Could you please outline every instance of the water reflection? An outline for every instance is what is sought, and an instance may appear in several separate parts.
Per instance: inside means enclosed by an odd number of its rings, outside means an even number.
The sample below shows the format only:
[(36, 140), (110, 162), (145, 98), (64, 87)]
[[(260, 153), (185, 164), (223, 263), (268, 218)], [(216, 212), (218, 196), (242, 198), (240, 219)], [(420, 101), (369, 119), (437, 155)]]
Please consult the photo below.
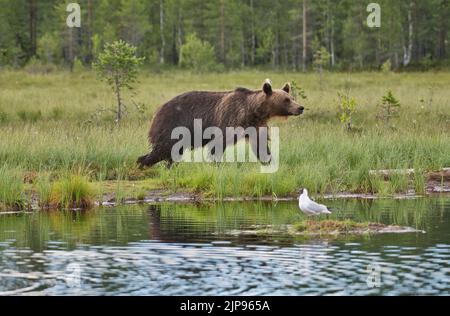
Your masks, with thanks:
[[(368, 295), (375, 294), (450, 294), (450, 198), (433, 198), (412, 200), (376, 200), (372, 201), (350, 200), (326, 201), (337, 211), (332, 217), (410, 226), (428, 231), (424, 234), (388, 235), (356, 237), (346, 237), (330, 240), (293, 237), (282, 232), (275, 234), (258, 234), (259, 229), (268, 225), (283, 227), (302, 218), (295, 203), (229, 203), (214, 205), (169, 204), (101, 209), (85, 212), (38, 212), (30, 214), (0, 216), (0, 294), (121, 294), (177, 294), (208, 295), (213, 294), (242, 295), (287, 294), (291, 295), (348, 294)], [(372, 287), (367, 283), (370, 272), (367, 268), (374, 265), (381, 271), (381, 285)], [(80, 268), (81, 286), (73, 286), (73, 270), (70, 265)], [(247, 233), (230, 235), (230, 231)]]

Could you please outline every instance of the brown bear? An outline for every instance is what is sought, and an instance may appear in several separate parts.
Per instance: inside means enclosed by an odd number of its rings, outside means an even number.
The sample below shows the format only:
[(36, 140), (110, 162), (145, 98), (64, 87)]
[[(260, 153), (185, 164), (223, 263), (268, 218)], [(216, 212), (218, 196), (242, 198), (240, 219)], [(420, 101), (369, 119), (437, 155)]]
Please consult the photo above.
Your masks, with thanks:
[[(238, 88), (234, 91), (220, 92), (194, 91), (182, 94), (165, 103), (158, 111), (154, 117), (149, 134), (149, 140), (152, 150), (149, 154), (139, 157), (137, 162), (141, 167), (153, 165), (161, 161), (168, 161), (169, 167), (173, 163), (172, 154), (172, 148), (178, 140), (172, 138), (172, 131), (177, 127), (185, 127), (193, 133), (195, 119), (202, 119), (202, 130), (211, 127), (218, 127), (224, 131), (228, 127), (253, 127), (258, 128), (267, 126), (267, 122), (274, 117), (280, 117), (297, 116), (303, 113), (304, 107), (298, 104), (290, 94), (291, 89), (288, 83), (281, 89), (273, 89), (270, 80), (266, 79), (261, 90), (249, 90), (245, 88)], [(251, 147), (260, 161), (258, 144)], [(201, 146), (205, 146), (210, 140), (203, 140)], [(191, 148), (200, 147), (192, 142)], [(269, 148), (266, 152), (270, 155)], [(229, 145), (225, 143), (224, 148)], [(264, 164), (269, 161), (262, 161)], [(237, 137), (234, 142), (238, 141)]]

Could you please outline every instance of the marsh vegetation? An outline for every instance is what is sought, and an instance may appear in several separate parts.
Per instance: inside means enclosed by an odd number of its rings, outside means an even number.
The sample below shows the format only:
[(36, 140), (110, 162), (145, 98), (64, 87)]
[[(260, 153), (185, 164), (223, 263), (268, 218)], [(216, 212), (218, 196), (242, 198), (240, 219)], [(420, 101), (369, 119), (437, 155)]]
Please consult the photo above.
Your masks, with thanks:
[[(445, 72), (427, 73), (325, 73), (321, 82), (318, 74), (310, 74), (246, 71), (211, 74), (197, 74), (185, 71), (174, 71), (162, 73), (141, 72), (134, 91), (123, 95), (124, 115), (120, 126), (116, 126), (115, 98), (106, 84), (98, 81), (94, 73), (86, 70), (78, 73), (58, 72), (47, 74), (26, 74), (21, 71), (1, 71), (0, 76), (0, 174), (0, 203), (2, 210), (26, 206), (32, 195), (43, 204), (69, 205), (66, 199), (68, 194), (84, 204), (88, 201), (102, 200), (105, 193), (116, 192), (119, 201), (127, 197), (142, 198), (149, 190), (160, 189), (169, 192), (189, 192), (218, 199), (243, 196), (261, 197), (266, 196), (279, 197), (296, 194), (299, 187), (306, 187), (315, 193), (355, 192), (388, 195), (414, 190), (418, 194), (425, 193), (427, 185), (426, 173), (450, 166), (450, 92), (448, 85), (450, 74)], [(147, 150), (147, 134), (150, 120), (156, 109), (167, 100), (183, 92), (193, 90), (231, 90), (239, 86), (258, 89), (265, 77), (270, 77), (275, 85), (280, 86), (287, 81), (295, 81), (306, 99), (300, 98), (307, 110), (304, 115), (286, 120), (275, 120), (270, 124), (280, 127), (280, 170), (273, 174), (259, 174), (259, 165), (254, 163), (226, 164), (180, 163), (167, 170), (163, 164), (147, 170), (139, 170), (135, 163), (138, 156)], [(352, 128), (348, 128), (348, 120), (342, 120), (342, 103), (339, 95), (345, 95), (354, 100), (354, 111), (350, 111)], [(417, 171), (413, 175), (397, 174), (388, 179), (368, 171), (383, 169), (402, 169), (413, 168)], [(386, 119), (380, 119), (380, 112), (392, 98), (400, 104)]]

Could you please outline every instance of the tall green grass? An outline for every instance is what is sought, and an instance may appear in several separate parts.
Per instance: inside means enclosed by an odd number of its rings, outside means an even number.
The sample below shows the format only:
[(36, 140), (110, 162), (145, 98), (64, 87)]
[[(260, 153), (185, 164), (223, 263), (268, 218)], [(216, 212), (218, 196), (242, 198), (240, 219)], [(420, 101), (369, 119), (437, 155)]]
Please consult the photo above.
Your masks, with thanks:
[(51, 206), (52, 198), (52, 185), (50, 177), (51, 176), (47, 173), (41, 173), (38, 178), (35, 182), (34, 185), (37, 195), (38, 200), (38, 204), (40, 207), (47, 208)]
[(85, 176), (74, 174), (66, 174), (57, 181), (53, 183), (51, 188), (50, 203), (54, 207), (67, 209), (74, 208), (87, 208), (92, 206), (95, 193), (93, 188)]
[(18, 210), (23, 209), (26, 204), (25, 187), (23, 181), (23, 174), (21, 170), (15, 168), (5, 164), (0, 166), (0, 211), (11, 210)]

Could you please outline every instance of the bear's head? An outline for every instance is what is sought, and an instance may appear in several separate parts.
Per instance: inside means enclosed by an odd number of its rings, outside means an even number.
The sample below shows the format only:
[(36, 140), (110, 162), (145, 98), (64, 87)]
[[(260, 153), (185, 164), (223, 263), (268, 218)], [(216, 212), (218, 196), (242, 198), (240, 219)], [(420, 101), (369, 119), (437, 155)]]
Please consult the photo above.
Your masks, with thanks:
[(286, 83), (282, 89), (272, 89), (272, 85), (269, 79), (266, 79), (262, 87), (262, 91), (265, 95), (265, 99), (264, 104), (267, 111), (270, 117), (283, 116), (297, 116), (302, 114), (304, 110), (304, 107), (297, 103), (291, 94), (291, 88), (289, 83)]

